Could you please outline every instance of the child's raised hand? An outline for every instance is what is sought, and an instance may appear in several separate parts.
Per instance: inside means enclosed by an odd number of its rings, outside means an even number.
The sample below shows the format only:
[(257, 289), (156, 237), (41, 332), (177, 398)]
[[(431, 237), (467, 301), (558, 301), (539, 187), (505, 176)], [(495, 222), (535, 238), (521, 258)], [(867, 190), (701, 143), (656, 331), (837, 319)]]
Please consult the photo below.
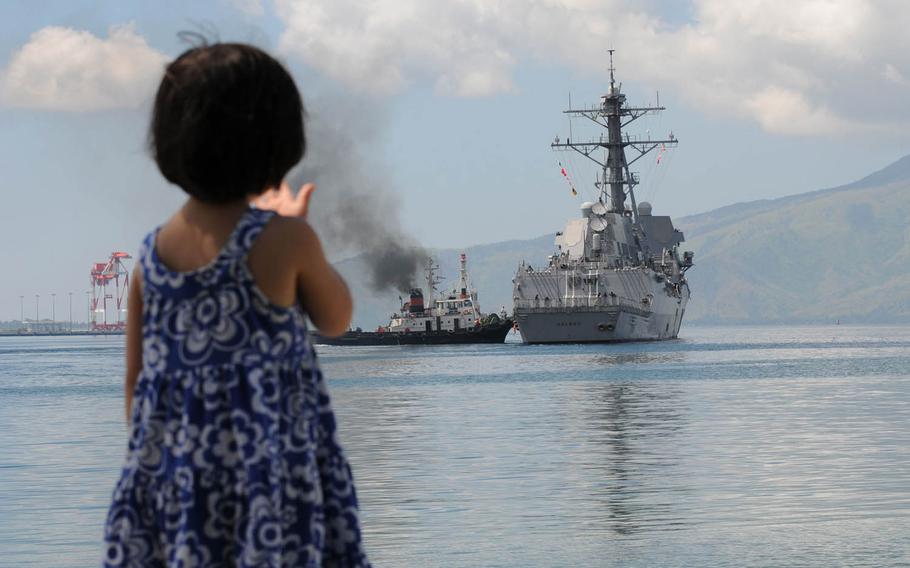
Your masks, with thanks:
[(304, 184), (295, 196), (286, 182), (282, 182), (279, 188), (268, 190), (252, 202), (259, 209), (274, 211), (282, 216), (306, 218), (308, 211), (309, 201), (315, 188), (314, 184), (310, 183)]

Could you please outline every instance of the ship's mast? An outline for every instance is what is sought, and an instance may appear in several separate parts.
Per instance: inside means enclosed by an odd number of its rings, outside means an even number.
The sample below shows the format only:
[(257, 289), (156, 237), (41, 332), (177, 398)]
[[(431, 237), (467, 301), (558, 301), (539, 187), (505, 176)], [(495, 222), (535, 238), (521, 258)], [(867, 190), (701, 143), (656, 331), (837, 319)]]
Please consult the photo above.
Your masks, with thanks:
[(426, 287), (426, 305), (430, 308), (434, 308), (435, 296), (436, 287), (439, 283), (436, 273), (438, 266), (432, 257), (428, 256), (425, 265)]
[(463, 299), (468, 297), (469, 292), (467, 279), (466, 258), (466, 253), (460, 253), (459, 283), (457, 285), (459, 297)]
[(475, 318), (479, 318), (479, 311), (476, 293), (471, 287), (468, 277), (466, 263), (466, 253), (460, 253), (459, 281), (456, 291), (460, 298), (465, 299), (470, 299), (472, 312)]
[[(573, 142), (570, 138), (561, 143), (558, 138), (550, 147), (559, 150), (574, 150), (601, 166), (602, 174), (596, 185), (600, 191), (600, 202), (606, 202), (609, 197), (610, 210), (620, 214), (624, 212), (627, 192), (631, 200), (633, 213), (637, 219), (637, 207), (633, 190), (638, 181), (638, 177), (630, 171), (629, 167), (646, 154), (661, 146), (675, 146), (678, 141), (671, 133), (665, 140), (642, 139), (621, 133), (623, 128), (647, 113), (656, 113), (666, 109), (660, 106), (624, 107), (626, 96), (621, 93), (621, 84), (616, 85), (613, 58), (614, 49), (608, 50), (610, 61), (610, 82), (608, 92), (601, 97), (602, 102), (598, 107), (566, 110), (564, 114), (584, 117), (607, 129), (607, 138), (602, 133), (599, 139), (585, 142)], [(625, 150), (628, 146), (638, 153), (631, 161), (627, 161)], [(599, 147), (606, 151), (606, 159), (594, 154)]]

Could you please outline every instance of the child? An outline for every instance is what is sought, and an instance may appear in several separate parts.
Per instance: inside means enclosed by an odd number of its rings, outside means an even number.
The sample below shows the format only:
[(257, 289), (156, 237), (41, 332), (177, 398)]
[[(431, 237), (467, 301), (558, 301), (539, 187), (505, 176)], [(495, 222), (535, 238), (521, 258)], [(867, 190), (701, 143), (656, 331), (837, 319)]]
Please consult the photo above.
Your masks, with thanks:
[(307, 566), (369, 566), (360, 539), (357, 504), (350, 468), (335, 437), (335, 422), (325, 385), (306, 331), (305, 313), (323, 334), (338, 335), (348, 327), (353, 306), (346, 285), (325, 259), (318, 237), (304, 220), (312, 185), (305, 186), (295, 198), (282, 180), (304, 153), (303, 109), (299, 93), (287, 71), (264, 51), (242, 44), (217, 44), (188, 50), (168, 66), (156, 96), (150, 130), (150, 146), (162, 175), (190, 195), (181, 210), (143, 241), (128, 302), (126, 403), (130, 434), (127, 458), (105, 525), (106, 566)]

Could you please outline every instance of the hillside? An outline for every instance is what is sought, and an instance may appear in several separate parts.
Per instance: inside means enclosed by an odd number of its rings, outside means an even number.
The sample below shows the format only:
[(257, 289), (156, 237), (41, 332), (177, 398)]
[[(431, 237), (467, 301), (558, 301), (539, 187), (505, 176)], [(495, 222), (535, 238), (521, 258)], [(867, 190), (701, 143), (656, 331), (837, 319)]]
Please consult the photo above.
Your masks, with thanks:
[(891, 166), (854, 183), (842, 187), (724, 209), (679, 220), (679, 224), (688, 236), (686, 247), (696, 251), (697, 267), (689, 273), (694, 296), (689, 313), (691, 320), (720, 323), (829, 322), (839, 319), (845, 322), (893, 322), (910, 320), (910, 283), (906, 269), (910, 254), (910, 234), (907, 223), (910, 206), (910, 158), (905, 157)]
[[(696, 251), (696, 266), (688, 273), (693, 293), (687, 315), (688, 323), (825, 323), (839, 319), (844, 322), (910, 322), (910, 280), (906, 268), (910, 255), (910, 155), (862, 179), (843, 186), (776, 199), (737, 204), (677, 220), (676, 225), (686, 233), (685, 248)], [(554, 220), (554, 233), (533, 239), (502, 242), (466, 248), (470, 270), (484, 310), (493, 311), (511, 304), (511, 279), (521, 258), (539, 266), (552, 251), (553, 237), (564, 220)], [(367, 289), (359, 259), (354, 258), (338, 264), (357, 298), (355, 323), (369, 328), (385, 322), (398, 303), (395, 291), (378, 296)], [(432, 251), (441, 265), (441, 274), (450, 279), (456, 275), (458, 249)]]

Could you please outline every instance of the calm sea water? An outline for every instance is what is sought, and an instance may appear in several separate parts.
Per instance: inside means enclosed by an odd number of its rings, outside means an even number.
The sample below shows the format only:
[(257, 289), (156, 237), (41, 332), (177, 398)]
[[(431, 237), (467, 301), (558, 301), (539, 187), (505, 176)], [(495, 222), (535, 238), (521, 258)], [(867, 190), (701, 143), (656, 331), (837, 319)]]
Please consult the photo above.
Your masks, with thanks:
[[(684, 328), (684, 339), (672, 342), (610, 346), (529, 346), (521, 345), (391, 348), (322, 348), (320, 352), (360, 494), (366, 545), (376, 566), (884, 566), (910, 563), (910, 327), (829, 327), (795, 328)], [(105, 511), (125, 447), (122, 402), (123, 338), (6, 338), (0, 338), (0, 566), (96, 566)]]

